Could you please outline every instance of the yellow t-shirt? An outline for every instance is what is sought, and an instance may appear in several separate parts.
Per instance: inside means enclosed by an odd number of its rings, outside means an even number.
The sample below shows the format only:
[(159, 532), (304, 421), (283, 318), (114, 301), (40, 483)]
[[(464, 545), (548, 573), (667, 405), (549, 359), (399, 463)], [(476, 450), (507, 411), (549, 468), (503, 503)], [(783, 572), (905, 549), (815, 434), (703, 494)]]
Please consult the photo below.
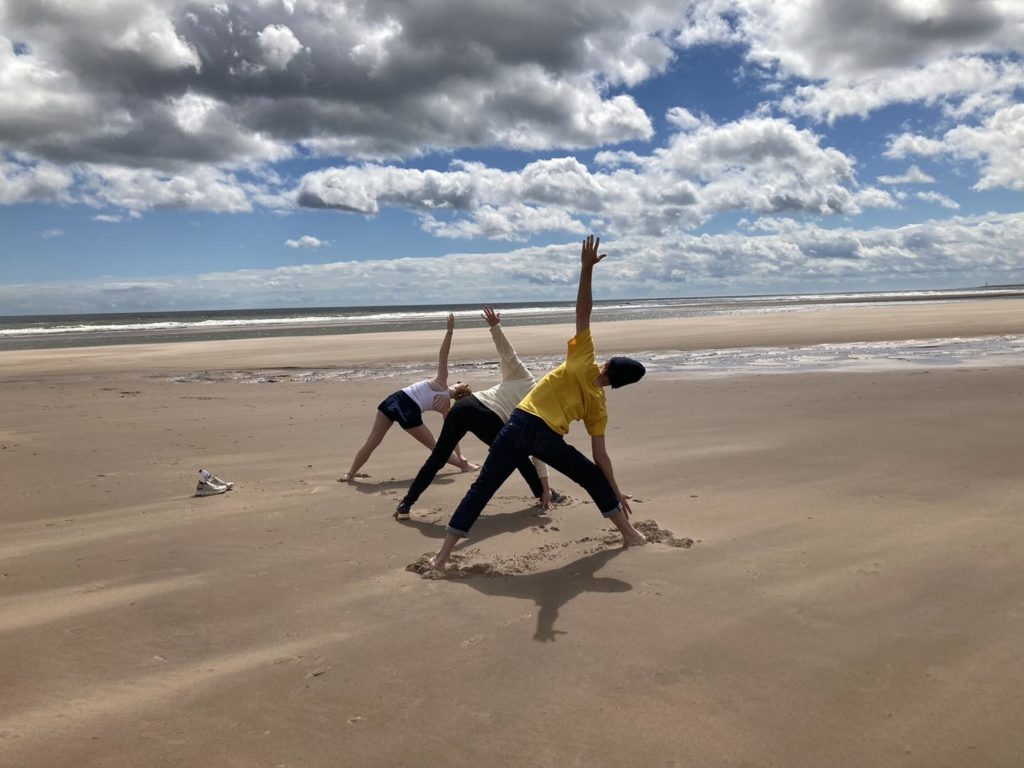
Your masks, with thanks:
[(607, 411), (604, 391), (593, 382), (600, 372), (595, 359), (595, 352), (591, 332), (587, 329), (568, 341), (568, 350), (565, 362), (547, 375), (521, 400), (517, 407), (540, 418), (552, 429), (562, 435), (568, 434), (570, 422), (582, 419), (590, 436), (604, 435), (607, 423)]

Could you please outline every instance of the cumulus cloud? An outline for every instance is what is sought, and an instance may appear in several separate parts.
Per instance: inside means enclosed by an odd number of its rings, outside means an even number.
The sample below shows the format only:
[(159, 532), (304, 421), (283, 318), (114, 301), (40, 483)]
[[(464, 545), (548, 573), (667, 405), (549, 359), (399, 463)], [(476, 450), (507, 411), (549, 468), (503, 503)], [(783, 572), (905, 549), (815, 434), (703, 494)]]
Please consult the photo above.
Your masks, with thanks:
[(931, 184), (935, 183), (935, 179), (915, 165), (912, 165), (907, 171), (902, 174), (896, 175), (883, 175), (878, 177), (878, 181), (883, 183), (892, 185), (913, 184)]
[(612, 234), (660, 235), (690, 229), (720, 212), (745, 209), (763, 213), (803, 213), (817, 215), (856, 213), (863, 207), (891, 207), (895, 204), (887, 192), (860, 187), (856, 180), (853, 159), (834, 149), (821, 146), (819, 137), (780, 119), (753, 117), (720, 125), (707, 120), (688, 119), (685, 109), (671, 112), (682, 129), (664, 146), (644, 156), (634, 152), (601, 152), (596, 156), (593, 170), (571, 156), (535, 161), (514, 172), (478, 164), (454, 161), (448, 171), (410, 169), (372, 164), (325, 169), (307, 174), (300, 182), (297, 199), (302, 206), (373, 215), (385, 207), (403, 208), (420, 214), (425, 230), (446, 237), (485, 237), (510, 240), (522, 239), (539, 232), (583, 232), (591, 223)]
[(868, 0), (852, 3), (842, 0), (702, 0), (691, 8), (677, 40), (685, 46), (710, 42), (742, 43), (749, 46), (748, 58), (754, 62), (806, 80), (843, 80), (888, 70), (917, 67), (958, 54), (1019, 52), (1024, 41), (1024, 13), (1019, 4), (1000, 0)]
[(137, 169), (96, 165), (80, 167), (83, 202), (106, 207), (115, 207), (137, 212), (155, 208), (203, 210), (226, 213), (248, 212), (252, 210), (252, 205), (238, 179), (234, 176), (211, 167), (198, 167), (186, 173), (168, 174), (149, 169)]
[(781, 100), (780, 106), (783, 111), (796, 115), (806, 115), (818, 120), (832, 122), (838, 118), (851, 115), (866, 117), (871, 113), (891, 104), (906, 103), (941, 104), (949, 114), (990, 113), (1015, 101), (1015, 94), (1024, 84), (1024, 65), (1010, 61), (992, 61), (976, 56), (958, 56), (939, 60), (917, 67), (856, 77), (829, 80), (823, 84), (803, 85)]
[(943, 156), (976, 162), (980, 169), (980, 178), (974, 187), (978, 189), (990, 189), (1000, 187), (1019, 190), (1024, 189), (1024, 104), (1017, 104), (998, 111), (979, 126), (959, 125), (949, 130), (939, 139), (906, 133), (893, 138), (886, 152), (888, 156), (898, 158), (914, 155), (935, 157)]
[(299, 146), (321, 153), (371, 157), (413, 156), (435, 149), (498, 146), (532, 149), (588, 147), (650, 137), (650, 119), (629, 95), (609, 92), (610, 87), (634, 85), (666, 70), (675, 54), (664, 32), (677, 24), (681, 11), (663, 0), (640, 0), (614, 5), (598, 2), (530, 2), (498, 7), (487, 0), (437, 0), (427, 3), (310, 0), (284, 3), (244, 0), (204, 5), (178, 0), (123, 0), (82, 4), (21, 0), (0, 0), (0, 148), (59, 162), (102, 162), (170, 169), (173, 164), (273, 162)]
[[(609, 255), (595, 272), (595, 290), (605, 297), (771, 292), (782, 290), (826, 290), (879, 284), (932, 285), (948, 282), (971, 284), (979, 275), (1018, 274), (1024, 263), (1019, 244), (1024, 237), (1024, 213), (981, 217), (959, 217), (888, 229), (825, 228), (790, 219), (773, 218), (756, 223), (754, 234), (681, 235), (673, 238), (627, 237), (601, 243)], [(405, 303), (412, 294), (422, 303), (573, 299), (578, 275), (579, 242), (560, 245), (521, 248), (503, 253), (447, 255), (421, 258), (402, 257), (214, 273), (157, 280), (84, 281), (0, 287), (0, 304), (14, 312), (55, 311), (54, 296), (59, 296), (62, 311), (90, 311), (214, 305), (228, 307)]]
[(312, 249), (317, 249), (329, 245), (331, 241), (323, 240), (309, 235), (305, 235), (297, 239), (289, 239), (285, 241), (285, 245), (290, 248), (297, 249), (301, 248)]
[(674, 42), (681, 47), (714, 44), (740, 46), (749, 60), (775, 81), (777, 91), (784, 84), (796, 86), (773, 106), (787, 113), (830, 122), (852, 114), (863, 118), (888, 105), (900, 103), (939, 105), (951, 116), (988, 114), (1013, 103), (1024, 81), (1024, 70), (1018, 58), (1024, 47), (1024, 5), (1006, 0), (866, 0), (854, 4), (843, 0), (697, 0), (690, 5)]
[(262, 63), (271, 70), (280, 72), (286, 69), (289, 63), (304, 47), (289, 27), (281, 24), (276, 24), (267, 26), (257, 34), (257, 42), (262, 55)]
[(36, 201), (52, 202), (66, 200), (68, 191), (74, 181), (72, 174), (57, 166), (47, 163), (35, 163), (15, 158), (8, 160), (0, 157), (0, 204), (11, 204)]
[[(797, 78), (797, 87), (774, 104), (782, 113), (824, 120), (868, 113), (899, 100), (943, 105), (951, 119), (1008, 110), (1024, 80), (1024, 65), (1005, 53), (1024, 50), (1024, 9), (1005, 0), (874, 0), (853, 4), (840, 0), (691, 0), (635, 0), (614, 4), (590, 0), (537, 0), (498, 7), (489, 0), (436, 0), (427, 4), (392, 0), (237, 0), (202, 5), (184, 0), (112, 0), (83, 4), (27, 0), (0, 0), (0, 153), (27, 166), (59, 168), (71, 179), (102, 178), (99, 166), (154, 174), (169, 183), (136, 183), (152, 191), (153, 205), (212, 205), (211, 210), (246, 210), (253, 205), (287, 208), (292, 204), (278, 189), (230, 179), (304, 153), (381, 162), (467, 148), (510, 148), (558, 153), (653, 138), (652, 120), (625, 89), (669, 71), (679, 49), (702, 44), (739, 45), (749, 60), (780, 79)], [(794, 192), (792, 178), (773, 191), (765, 178), (753, 179), (757, 192), (743, 195), (750, 167), (704, 190), (699, 213), (749, 204), (756, 210), (851, 211), (857, 199), (828, 182), (816, 202)], [(578, 226), (578, 216), (551, 207), (503, 208), (500, 201), (480, 201), (481, 222), (432, 216), (424, 219), (436, 233), (520, 237), (531, 231)], [(725, 134), (724, 129), (678, 105), (664, 116), (679, 134)], [(55, 199), (69, 190), (22, 180), (16, 189), (0, 190), (0, 202)], [(196, 178), (196, 167), (213, 167), (220, 187), (206, 197), (169, 180)], [(142, 196), (124, 193), (123, 184), (108, 196), (129, 198), (140, 211)], [(676, 220), (693, 222), (692, 204), (675, 209)]]
[(959, 203), (947, 196), (937, 192), (930, 191), (918, 192), (915, 196), (922, 201), (935, 203), (943, 207), (952, 210), (960, 209)]

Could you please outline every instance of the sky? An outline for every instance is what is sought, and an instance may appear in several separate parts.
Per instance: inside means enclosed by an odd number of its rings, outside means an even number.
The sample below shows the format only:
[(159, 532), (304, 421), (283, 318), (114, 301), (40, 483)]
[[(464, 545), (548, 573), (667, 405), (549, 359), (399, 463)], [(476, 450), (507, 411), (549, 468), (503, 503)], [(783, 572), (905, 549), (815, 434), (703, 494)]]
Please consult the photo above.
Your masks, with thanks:
[(563, 300), (574, 298), (581, 238), (593, 231), (609, 256), (595, 271), (597, 299), (939, 288), (1024, 282), (1024, 0), (517, 0), (233, 0), (219, 3), (170, 0), (0, 0), (0, 314)]

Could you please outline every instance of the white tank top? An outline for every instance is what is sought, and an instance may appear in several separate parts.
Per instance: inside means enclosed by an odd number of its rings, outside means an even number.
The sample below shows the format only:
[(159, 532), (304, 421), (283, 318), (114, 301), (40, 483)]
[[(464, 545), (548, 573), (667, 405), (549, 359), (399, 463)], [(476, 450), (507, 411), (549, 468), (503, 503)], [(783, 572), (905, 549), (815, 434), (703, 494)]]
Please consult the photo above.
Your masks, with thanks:
[(417, 404), (421, 411), (433, 410), (437, 411), (448, 398), (447, 390), (437, 391), (431, 387), (432, 380), (422, 380), (406, 387), (401, 390)]

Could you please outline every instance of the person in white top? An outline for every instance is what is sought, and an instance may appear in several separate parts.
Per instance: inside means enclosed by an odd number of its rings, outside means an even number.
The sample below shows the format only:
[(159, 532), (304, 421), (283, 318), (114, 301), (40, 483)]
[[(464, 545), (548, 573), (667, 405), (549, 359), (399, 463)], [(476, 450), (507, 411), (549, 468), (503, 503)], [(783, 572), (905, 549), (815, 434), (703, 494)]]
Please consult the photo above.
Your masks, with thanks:
[[(434, 378), (416, 382), (391, 395), (379, 404), (371, 431), (364, 444), (358, 451), (348, 472), (339, 478), (338, 482), (350, 482), (365, 475), (357, 474), (396, 421), (408, 433), (431, 450), (435, 449), (436, 442), (431, 431), (423, 422), (422, 412), (433, 409), (447, 419), (451, 406), (451, 398), (456, 397), (456, 392), (469, 391), (468, 385), (460, 384), (448, 388), (448, 360), (454, 329), (454, 314), (449, 314), (447, 318), (447, 331), (439, 351), (437, 373)], [(444, 460), (465, 472), (479, 468), (464, 457), (457, 442), (446, 451)]]
[[(407, 493), (396, 508), (395, 517), (400, 520), (409, 519), (411, 508), (430, 484), (453, 449), (466, 434), (471, 432), (489, 446), (507, 422), (513, 410), (535, 384), (535, 379), (522, 363), (502, 331), (499, 314), (486, 305), (482, 310), (501, 360), (502, 382), (488, 389), (470, 394), (468, 389), (455, 392), (456, 402), (446, 419), (436, 445), (414, 480)], [(565, 498), (549, 488), (546, 464), (524, 458), (518, 465), (519, 470), (544, 509), (550, 508), (552, 502)]]

